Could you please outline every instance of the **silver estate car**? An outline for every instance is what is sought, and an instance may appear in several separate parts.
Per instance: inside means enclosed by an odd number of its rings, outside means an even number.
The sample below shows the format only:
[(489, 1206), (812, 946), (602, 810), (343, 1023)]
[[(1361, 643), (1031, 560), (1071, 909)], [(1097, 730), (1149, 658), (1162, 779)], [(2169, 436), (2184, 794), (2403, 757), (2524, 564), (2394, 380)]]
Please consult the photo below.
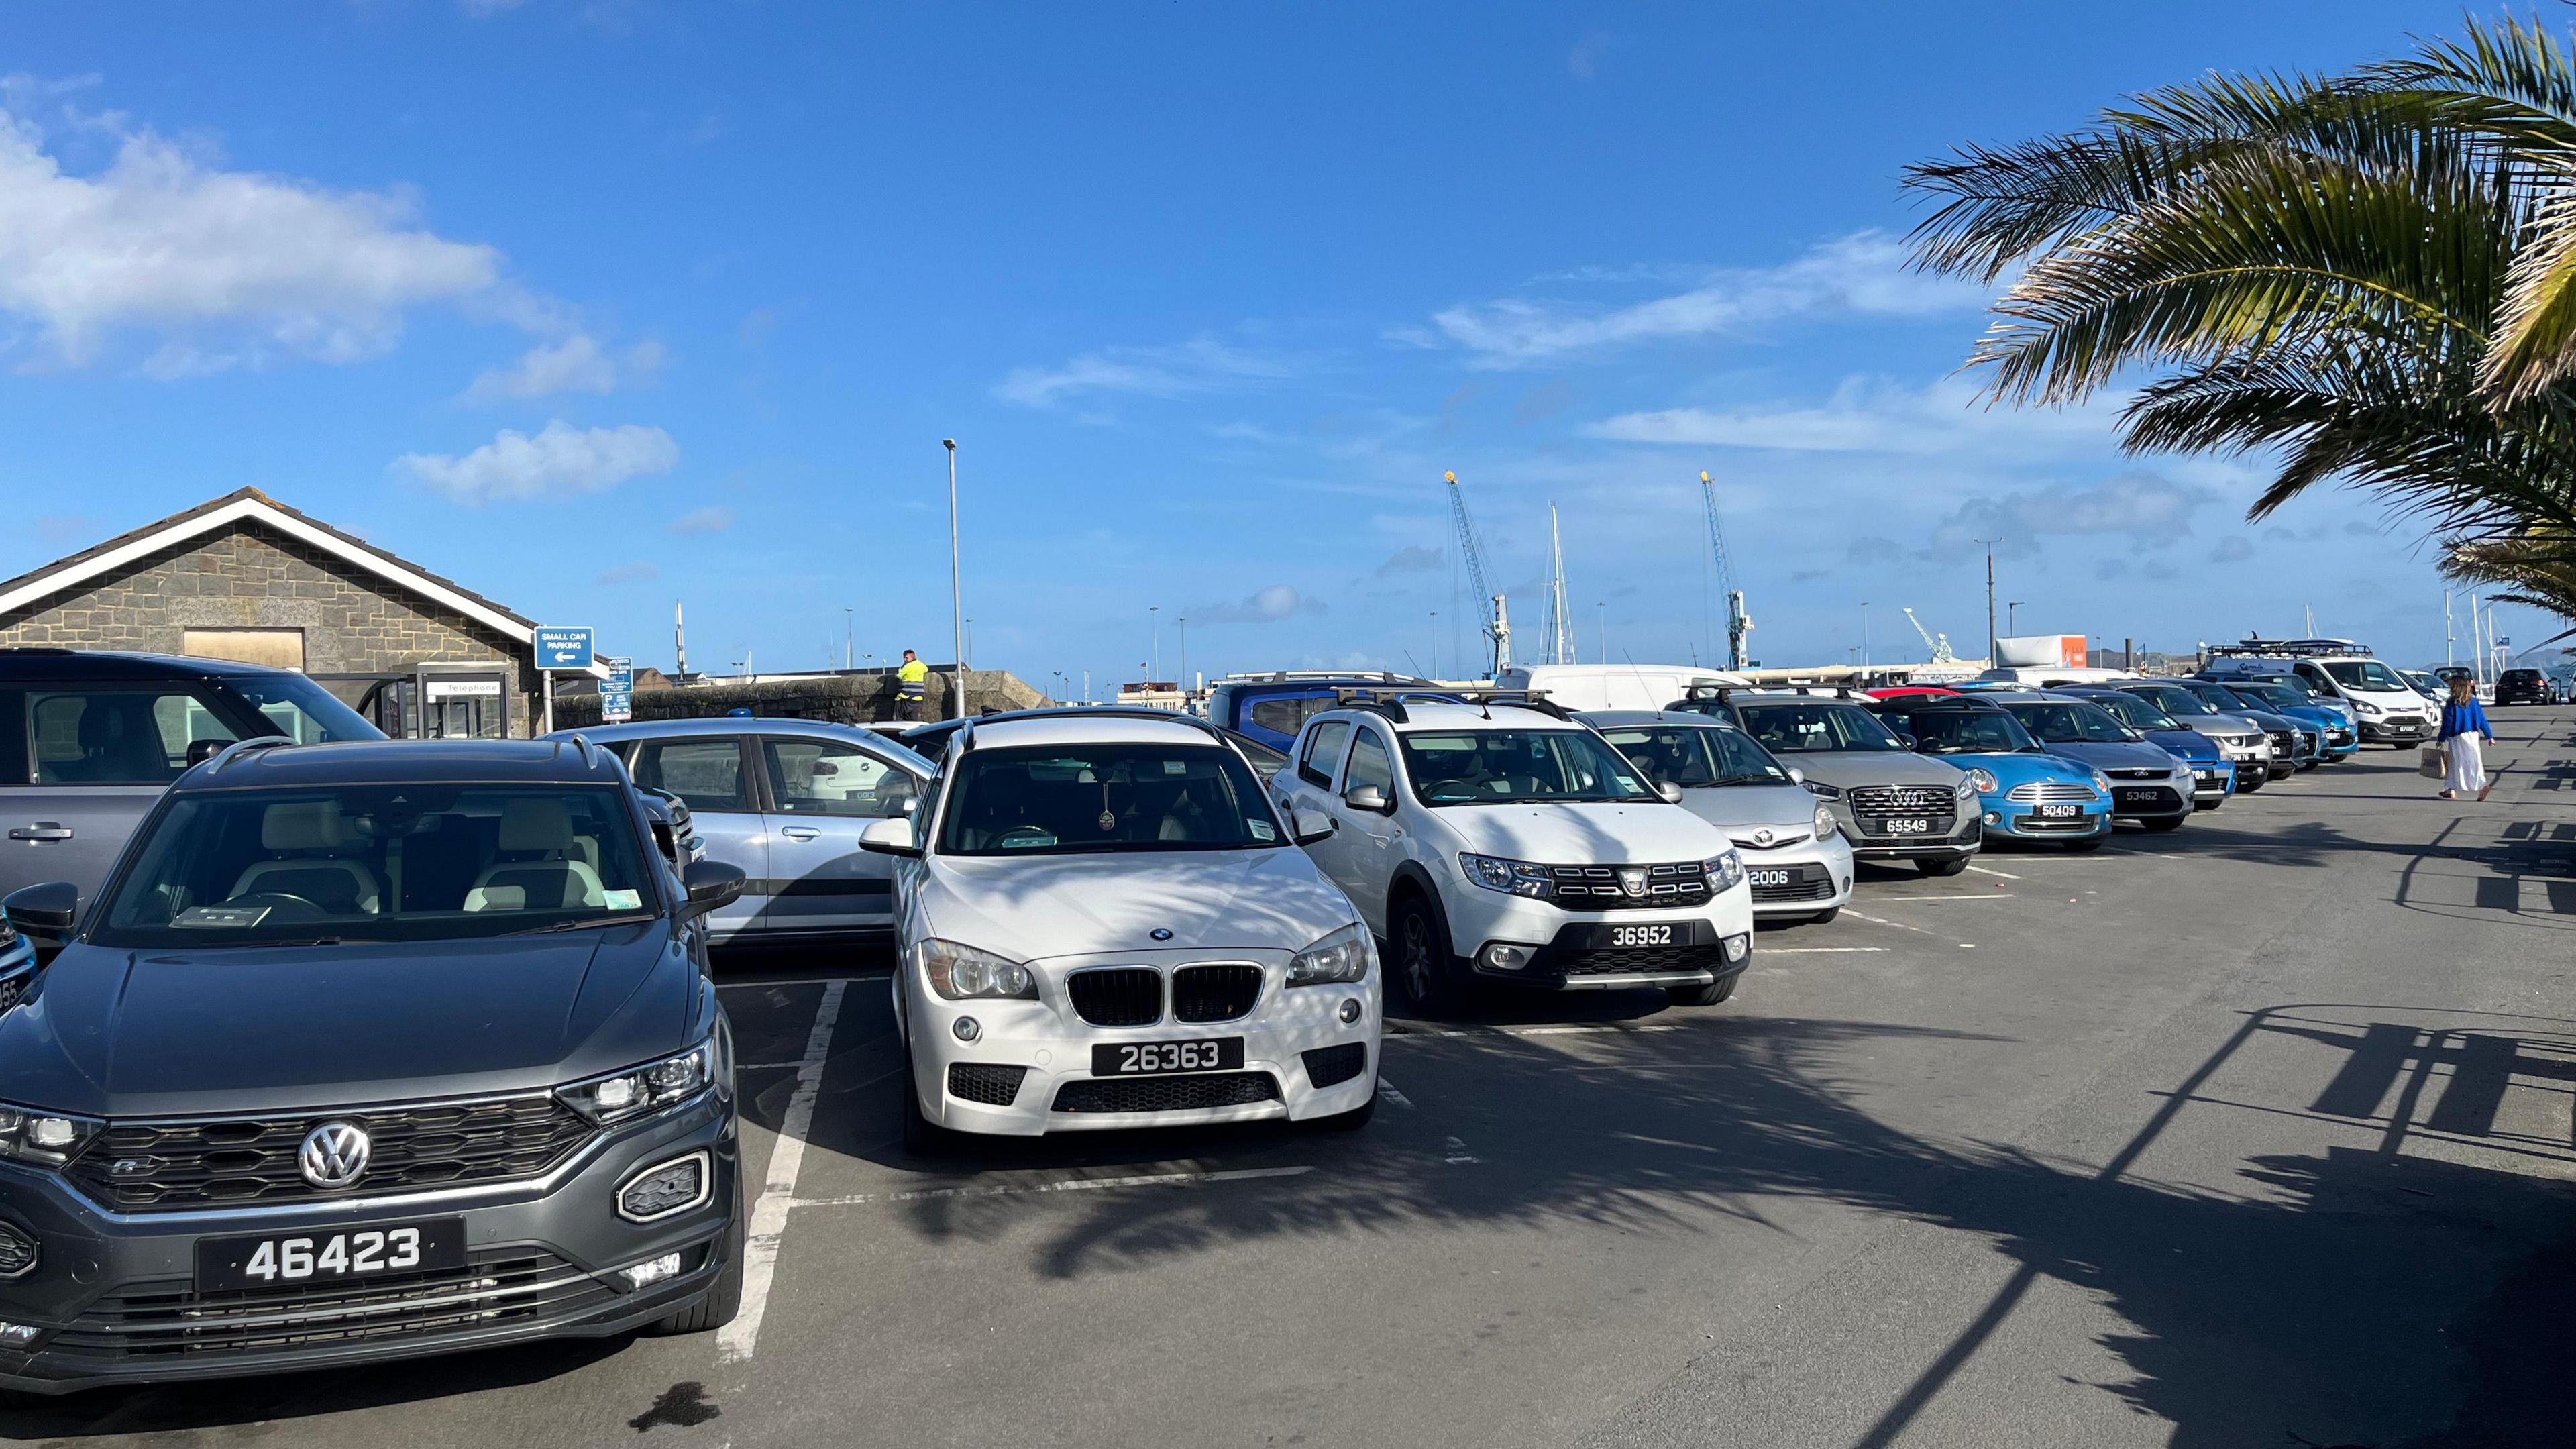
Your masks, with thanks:
[(1691, 711), (1600, 711), (1576, 716), (1601, 734), (1654, 783), (1680, 787), (1683, 807), (1724, 831), (1742, 856), (1750, 885), (1754, 917), (1761, 922), (1831, 921), (1850, 897), (1854, 876), (1853, 851), (1832, 808), (1802, 785), (1796, 775), (1747, 734), (1730, 723)]
[(721, 944), (880, 936), (892, 932), (894, 903), (891, 860), (860, 849), (860, 833), (875, 820), (909, 814), (935, 770), (933, 763), (873, 731), (819, 721), (734, 716), (591, 726), (578, 733), (621, 757), (637, 785), (673, 794), (685, 803), (707, 859), (741, 868), (747, 879), (742, 896), (705, 917), (713, 941)]

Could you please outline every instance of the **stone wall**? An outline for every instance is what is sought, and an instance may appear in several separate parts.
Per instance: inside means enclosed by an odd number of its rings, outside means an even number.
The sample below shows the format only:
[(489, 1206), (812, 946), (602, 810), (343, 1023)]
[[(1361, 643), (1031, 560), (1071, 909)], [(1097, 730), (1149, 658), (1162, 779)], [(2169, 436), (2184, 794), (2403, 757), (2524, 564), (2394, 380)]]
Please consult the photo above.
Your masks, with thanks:
[[(813, 719), (849, 724), (896, 720), (894, 672), (860, 670), (751, 684), (723, 683), (635, 692), (630, 704), (635, 720), (720, 717), (739, 707), (764, 717)], [(968, 670), (966, 677), (966, 704), (973, 713), (1034, 708), (1047, 702), (1042, 692), (1006, 671)], [(586, 682), (582, 693), (570, 693), (570, 681), (556, 700), (557, 728), (587, 727), (599, 721), (599, 700)], [(930, 701), (923, 718), (931, 720), (954, 717), (962, 712), (951, 706), (952, 672), (936, 667), (929, 676)]]
[[(316, 674), (405, 674), (423, 663), (517, 664), (518, 696), (512, 705), (513, 725), (528, 733), (536, 704), (536, 675), (519, 642), (295, 539), (239, 523), (221, 533), (185, 541), (22, 610), (0, 615), (0, 645), (41, 645), (179, 654), (189, 628), (296, 628), (303, 632), (306, 672)], [(325, 681), (353, 702), (365, 686)]]

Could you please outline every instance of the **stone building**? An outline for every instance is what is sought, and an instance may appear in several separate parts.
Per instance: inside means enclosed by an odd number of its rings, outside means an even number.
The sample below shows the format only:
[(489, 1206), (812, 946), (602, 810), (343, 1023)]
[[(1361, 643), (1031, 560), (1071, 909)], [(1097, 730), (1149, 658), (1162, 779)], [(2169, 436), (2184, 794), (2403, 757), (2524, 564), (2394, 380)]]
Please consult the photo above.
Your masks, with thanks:
[(529, 735), (539, 717), (541, 677), (534, 665), (534, 620), (270, 498), (255, 488), (245, 488), (0, 583), (0, 644), (140, 651), (228, 659), (302, 670), (396, 735)]

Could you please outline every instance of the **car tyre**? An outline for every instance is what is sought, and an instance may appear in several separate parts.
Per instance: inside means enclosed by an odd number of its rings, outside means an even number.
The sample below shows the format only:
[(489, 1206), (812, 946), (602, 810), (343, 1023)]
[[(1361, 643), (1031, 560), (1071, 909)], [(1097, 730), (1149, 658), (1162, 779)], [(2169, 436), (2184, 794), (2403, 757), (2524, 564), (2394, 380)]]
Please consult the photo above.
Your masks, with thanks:
[(1809, 924), (1820, 925), (1829, 923), (1837, 919), (1842, 909), (1838, 906), (1813, 915), (1807, 919)]
[(723, 1327), (737, 1316), (742, 1300), (746, 1268), (747, 1240), (746, 1213), (742, 1199), (743, 1187), (737, 1171), (734, 1213), (725, 1237), (726, 1262), (717, 1279), (697, 1302), (654, 1323), (646, 1332), (653, 1336), (675, 1336), (707, 1332)]
[(1721, 1004), (1731, 999), (1742, 976), (1739, 972), (1717, 983), (1699, 986), (1666, 988), (1667, 997), (1674, 1006), (1703, 1007)]
[(1377, 1105), (1377, 1094), (1373, 1091), (1369, 1099), (1357, 1108), (1311, 1120), (1311, 1126), (1316, 1130), (1326, 1132), (1353, 1132), (1365, 1128), (1373, 1116)]
[(907, 1046), (903, 1061), (902, 1079), (903, 1087), (903, 1144), (907, 1152), (917, 1157), (936, 1157), (952, 1152), (958, 1147), (958, 1134), (933, 1122), (926, 1117), (916, 1087), (913, 1059)]
[(1454, 950), (1445, 927), (1427, 899), (1416, 891), (1406, 894), (1392, 921), (1393, 976), (1412, 1009), (1423, 1016), (1436, 1017), (1455, 1009), (1459, 995), (1454, 978)]
[(1933, 877), (1950, 877), (1963, 873), (1969, 862), (1969, 857), (1962, 856), (1944, 859), (1920, 859), (1915, 862), (1922, 875)]
[[(2182, 826), (2188, 818), (2186, 815), (2167, 818), (2146, 820), (2142, 822), (2144, 828), (2151, 832), (2170, 832)], [(2212, 806), (2195, 808), (2216, 808)]]

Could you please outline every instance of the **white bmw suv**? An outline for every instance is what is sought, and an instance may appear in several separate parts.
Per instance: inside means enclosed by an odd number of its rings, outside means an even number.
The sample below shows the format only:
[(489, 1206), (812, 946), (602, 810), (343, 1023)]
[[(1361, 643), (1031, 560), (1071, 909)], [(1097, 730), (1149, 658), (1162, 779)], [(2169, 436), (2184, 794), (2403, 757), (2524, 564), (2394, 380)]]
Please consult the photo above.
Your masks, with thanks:
[(1726, 1001), (1750, 959), (1752, 912), (1744, 865), (1725, 833), (1676, 803), (1680, 790), (1661, 791), (1597, 733), (1545, 702), (1445, 690), (1447, 696), (1356, 697), (1309, 720), (1269, 788), (1288, 814), (1319, 813), (1337, 827), (1307, 846), (1326, 874), (1348, 892), (1367, 924), (1388, 942), (1393, 974), (1416, 1009), (1437, 1013), (1478, 979), (1551, 989), (1663, 987), (1679, 1005)]
[(1348, 899), (1298, 847), (1332, 828), (1323, 817), (1274, 810), (1245, 757), (1206, 723), (1164, 711), (1039, 710), (975, 720), (958, 730), (914, 814), (869, 826), (863, 848), (897, 857), (895, 1016), (906, 1051), (906, 1143), (921, 1151), (948, 1145), (947, 1131), (1008, 1135), (1284, 1118), (1357, 1128), (1373, 1110), (1381, 1014), (1375, 946)]

